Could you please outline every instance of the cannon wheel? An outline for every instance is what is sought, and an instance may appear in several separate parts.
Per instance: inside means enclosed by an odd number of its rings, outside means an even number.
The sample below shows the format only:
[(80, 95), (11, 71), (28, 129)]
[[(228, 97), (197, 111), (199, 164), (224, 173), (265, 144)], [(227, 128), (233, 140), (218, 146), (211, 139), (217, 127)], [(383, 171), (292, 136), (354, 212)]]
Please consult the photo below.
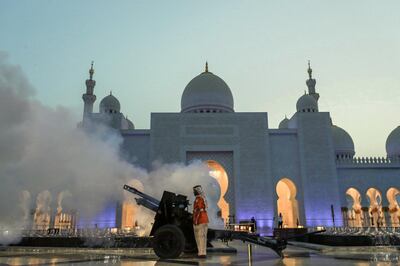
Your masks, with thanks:
[(155, 232), (153, 240), (153, 249), (157, 256), (161, 258), (176, 258), (180, 256), (183, 251), (185, 247), (185, 237), (182, 231), (179, 227), (169, 224), (171, 225), (165, 225), (161, 227)]

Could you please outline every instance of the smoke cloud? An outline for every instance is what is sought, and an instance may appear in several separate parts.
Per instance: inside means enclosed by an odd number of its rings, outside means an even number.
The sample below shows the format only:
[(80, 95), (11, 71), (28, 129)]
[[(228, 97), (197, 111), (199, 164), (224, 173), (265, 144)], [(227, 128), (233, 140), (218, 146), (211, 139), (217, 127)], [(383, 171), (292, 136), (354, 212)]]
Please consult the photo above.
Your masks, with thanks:
[[(188, 196), (191, 203), (194, 203), (193, 186), (197, 185), (201, 185), (206, 196), (208, 206), (209, 226), (215, 228), (219, 228), (223, 227), (223, 221), (219, 218), (217, 213), (219, 209), (217, 203), (220, 197), (220, 191), (219, 186), (215, 178), (211, 177), (209, 173), (210, 170), (206, 164), (200, 161), (195, 161), (186, 166), (186, 165), (180, 163), (174, 164), (162, 164), (156, 161), (153, 165), (153, 171), (149, 172), (145, 178), (141, 178), (144, 185), (144, 192), (149, 194), (156, 198), (160, 199), (164, 190), (165, 190)], [(139, 224), (148, 224), (148, 211), (141, 207), (138, 212), (139, 212)]]
[(63, 190), (65, 191), (60, 192), (57, 197), (57, 213), (61, 213), (63, 209), (62, 207), (62, 203), (65, 197), (70, 197), (73, 195), (67, 190)]
[(29, 222), (30, 215), (31, 197), (29, 191), (23, 190), (25, 191), (21, 191), (19, 198), (19, 207), (21, 211), (22, 221), (23, 224), (28, 224)]
[[(30, 227), (29, 222), (32, 218), (30, 212), (40, 206), (46, 211), (66, 208), (76, 210), (80, 217), (92, 218), (109, 203), (133, 197), (122, 192), (123, 183), (135, 182), (147, 193), (160, 199), (163, 189), (191, 196), (192, 185), (201, 184), (205, 187), (205, 191), (212, 190), (213, 179), (208, 175), (208, 169), (202, 162), (196, 162), (187, 166), (180, 164), (165, 165), (155, 162), (152, 172), (133, 166), (122, 158), (120, 149), (122, 137), (106, 127), (97, 126), (95, 132), (88, 134), (76, 126), (80, 118), (75, 117), (71, 111), (64, 107), (50, 108), (34, 98), (35, 91), (20, 67), (8, 63), (6, 54), (0, 52), (0, 215), (0, 244), (14, 242), (8, 236), (12, 230)], [(152, 215), (139, 208), (138, 222), (147, 222)], [(211, 199), (210, 208), (215, 204)], [(62, 199), (69, 194), (68, 200)], [(6, 237), (2, 232), (8, 232)]]

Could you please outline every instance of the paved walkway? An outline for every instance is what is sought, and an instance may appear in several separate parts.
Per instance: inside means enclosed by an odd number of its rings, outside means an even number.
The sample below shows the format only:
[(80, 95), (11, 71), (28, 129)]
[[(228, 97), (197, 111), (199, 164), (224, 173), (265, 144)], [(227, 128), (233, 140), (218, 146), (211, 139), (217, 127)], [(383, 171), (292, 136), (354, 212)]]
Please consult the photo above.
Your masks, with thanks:
[(85, 249), (63, 248), (6, 248), (0, 251), (0, 265), (72, 265), (82, 266), (91, 265), (142, 266), (165, 265), (268, 265), (291, 266), (314, 265), (355, 265), (359, 266), (374, 265), (400, 265), (400, 251), (395, 247), (367, 247), (337, 248), (315, 245), (310, 245), (293, 242), (284, 252), (285, 257), (281, 259), (272, 251), (266, 248), (252, 245), (250, 246), (239, 241), (235, 241), (229, 244), (237, 249), (237, 253), (209, 253), (208, 259), (199, 259), (189, 256), (185, 256), (175, 260), (159, 261), (150, 249)]

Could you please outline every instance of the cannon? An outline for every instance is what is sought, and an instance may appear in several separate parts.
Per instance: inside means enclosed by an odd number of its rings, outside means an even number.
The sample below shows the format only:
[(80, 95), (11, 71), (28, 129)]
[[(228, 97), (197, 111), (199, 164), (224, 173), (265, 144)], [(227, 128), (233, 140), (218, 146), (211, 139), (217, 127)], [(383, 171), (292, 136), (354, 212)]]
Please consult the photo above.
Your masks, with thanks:
[(186, 196), (173, 193), (165, 190), (160, 201), (128, 185), (124, 185), (124, 189), (140, 197), (135, 199), (137, 204), (156, 212), (153, 225), (149, 235), (153, 237), (152, 243), (153, 249), (157, 256), (161, 258), (177, 258), (182, 252), (191, 253), (197, 251), (197, 246), (195, 241), (192, 220), (192, 215), (188, 210), (189, 201)]
[[(163, 259), (178, 258), (183, 252), (188, 253), (193, 253), (197, 252), (197, 247), (194, 235), (194, 231), (192, 221), (192, 213), (188, 211), (189, 201), (186, 196), (167, 191), (164, 191), (160, 201), (128, 185), (122, 187), (140, 198), (135, 198), (137, 204), (156, 212), (153, 225), (149, 235), (152, 236), (152, 246), (154, 251), (157, 256)], [(269, 248), (276, 252), (280, 257), (284, 257), (282, 252), (286, 247), (287, 243), (287, 239), (260, 236), (259, 234), (229, 230), (222, 230), (209, 228), (207, 235), (208, 246), (211, 246), (210, 241), (215, 240), (231, 241), (232, 240), (240, 240)]]

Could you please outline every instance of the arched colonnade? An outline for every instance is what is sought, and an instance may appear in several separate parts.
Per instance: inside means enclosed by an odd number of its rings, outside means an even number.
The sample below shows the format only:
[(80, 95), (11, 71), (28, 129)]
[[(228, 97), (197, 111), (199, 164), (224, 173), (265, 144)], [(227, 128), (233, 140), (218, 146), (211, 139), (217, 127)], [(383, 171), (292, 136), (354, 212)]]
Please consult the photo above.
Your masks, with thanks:
[[(349, 187), (346, 192), (346, 206), (342, 207), (342, 214), (345, 226), (354, 227), (383, 227), (385, 226), (400, 227), (400, 207), (399, 203), (400, 197), (400, 190), (394, 187), (389, 188), (386, 192), (386, 195), (382, 195), (381, 191), (373, 187), (367, 189), (364, 195), (361, 194), (359, 190), (353, 187)], [(387, 206), (383, 206), (383, 196), (386, 196), (388, 204)], [(364, 196), (368, 205), (364, 207), (362, 203), (363, 196)]]

